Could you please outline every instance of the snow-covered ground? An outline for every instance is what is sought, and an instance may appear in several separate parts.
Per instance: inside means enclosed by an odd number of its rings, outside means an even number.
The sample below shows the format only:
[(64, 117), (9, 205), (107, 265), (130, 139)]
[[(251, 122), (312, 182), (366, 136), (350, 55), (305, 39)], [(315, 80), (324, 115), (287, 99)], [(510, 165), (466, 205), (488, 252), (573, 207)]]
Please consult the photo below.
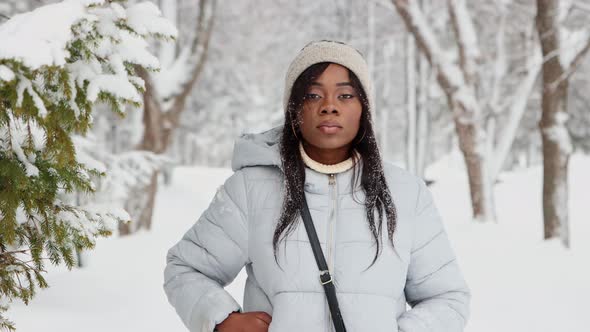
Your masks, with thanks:
[[(455, 153), (428, 168), (427, 177), (437, 180), (432, 189), (467, 280), (473, 292), (472, 314), (466, 331), (471, 332), (556, 332), (585, 332), (589, 330), (590, 322), (588, 299), (590, 295), (590, 209), (588, 205), (590, 193), (590, 156), (575, 155), (570, 162), (570, 184), (571, 250), (565, 250), (558, 241), (542, 241), (541, 168), (537, 167), (504, 174), (495, 188), (498, 219), (498, 224), (475, 224), (471, 222), (466, 180), (463, 175), (461, 157)], [(115, 332), (186, 331), (167, 300), (162, 289), (166, 250), (176, 242), (206, 208), (216, 189), (232, 171), (225, 169), (197, 168), (180, 168), (175, 171), (172, 186), (161, 189), (157, 201), (153, 231), (140, 233), (126, 238), (100, 239), (95, 251), (89, 254), (86, 268), (69, 271), (63, 268), (49, 267), (48, 280), (50, 288), (39, 292), (30, 305), (15, 302), (7, 315), (17, 323), (18, 332)], [(243, 272), (227, 289), (241, 302), (245, 277)]]

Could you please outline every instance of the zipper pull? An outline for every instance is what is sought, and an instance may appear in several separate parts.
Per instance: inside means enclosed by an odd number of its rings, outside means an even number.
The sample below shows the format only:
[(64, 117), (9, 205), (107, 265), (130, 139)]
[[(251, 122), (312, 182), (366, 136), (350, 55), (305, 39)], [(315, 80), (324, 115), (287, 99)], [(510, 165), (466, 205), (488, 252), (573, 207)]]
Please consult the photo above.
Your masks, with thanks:
[(335, 174), (329, 174), (329, 185), (335, 185)]

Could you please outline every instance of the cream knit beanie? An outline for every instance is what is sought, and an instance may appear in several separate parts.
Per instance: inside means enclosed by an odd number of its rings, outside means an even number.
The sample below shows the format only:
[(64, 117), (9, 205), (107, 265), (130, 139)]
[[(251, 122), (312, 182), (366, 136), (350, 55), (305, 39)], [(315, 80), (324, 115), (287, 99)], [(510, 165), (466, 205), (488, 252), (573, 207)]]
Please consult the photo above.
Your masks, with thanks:
[(338, 41), (321, 40), (311, 42), (303, 48), (291, 63), (288, 69), (285, 82), (284, 97), (283, 104), (285, 113), (286, 112), (293, 84), (302, 72), (312, 65), (323, 62), (332, 62), (343, 66), (351, 70), (358, 78), (367, 96), (370, 111), (373, 107), (372, 88), (370, 83), (368, 66), (361, 53), (353, 47)]

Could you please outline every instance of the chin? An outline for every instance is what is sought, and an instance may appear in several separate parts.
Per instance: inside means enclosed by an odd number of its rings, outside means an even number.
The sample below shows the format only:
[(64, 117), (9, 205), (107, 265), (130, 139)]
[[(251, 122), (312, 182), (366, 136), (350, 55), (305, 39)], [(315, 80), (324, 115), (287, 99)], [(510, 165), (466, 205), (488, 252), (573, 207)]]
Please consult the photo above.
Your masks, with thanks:
[(331, 149), (339, 149), (348, 146), (351, 142), (352, 141), (344, 140), (338, 140), (324, 139), (320, 141), (316, 141), (312, 143), (311, 144), (317, 147), (317, 148), (330, 150)]

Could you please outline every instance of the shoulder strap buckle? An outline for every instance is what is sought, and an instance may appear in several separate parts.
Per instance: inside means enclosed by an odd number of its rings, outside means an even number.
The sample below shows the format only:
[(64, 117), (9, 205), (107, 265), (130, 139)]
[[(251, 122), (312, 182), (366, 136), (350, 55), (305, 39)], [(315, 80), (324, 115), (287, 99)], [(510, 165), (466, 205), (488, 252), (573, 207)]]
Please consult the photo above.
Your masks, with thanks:
[(332, 283), (332, 278), (329, 272), (329, 270), (324, 270), (320, 271), (320, 281), (322, 285), (329, 284), (327, 283)]

